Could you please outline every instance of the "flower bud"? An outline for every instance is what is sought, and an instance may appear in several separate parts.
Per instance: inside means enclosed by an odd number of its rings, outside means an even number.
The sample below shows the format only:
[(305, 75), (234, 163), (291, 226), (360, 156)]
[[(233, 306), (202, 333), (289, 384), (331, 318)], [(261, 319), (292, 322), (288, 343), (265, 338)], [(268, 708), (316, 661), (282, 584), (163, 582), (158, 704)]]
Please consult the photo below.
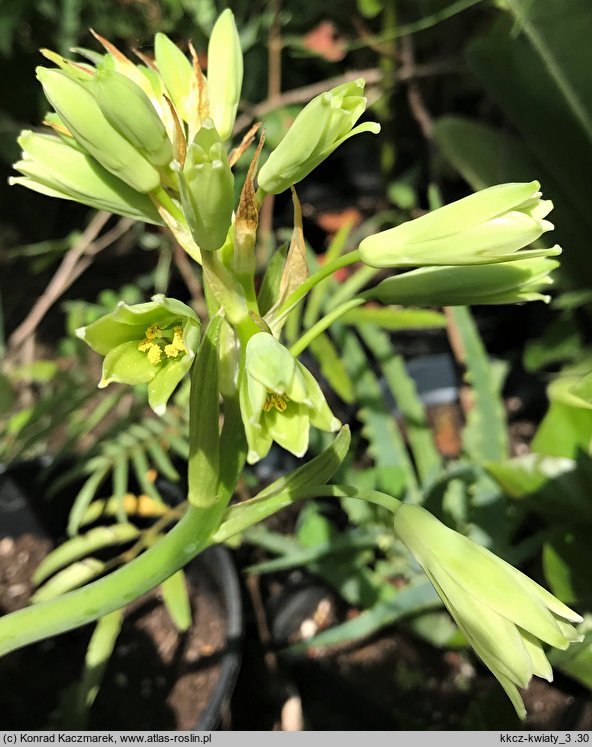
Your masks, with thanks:
[(42, 68), (37, 68), (37, 75), (42, 84), (45, 94), (62, 121), (79, 145), (105, 168), (137, 191), (146, 193), (156, 189), (160, 184), (159, 172), (143, 157), (141, 153), (112, 126), (102, 112), (92, 92), (93, 80), (90, 76), (87, 84), (72, 78), (62, 71)]
[(104, 356), (102, 375), (99, 387), (103, 388), (113, 382), (128, 384), (148, 384), (148, 401), (153, 410), (159, 415), (164, 414), (167, 402), (177, 385), (191, 367), (198, 347), (200, 332), (199, 320), (192, 309), (179, 301), (158, 294), (149, 302), (130, 306), (121, 302), (115, 310), (76, 332), (92, 349)]
[(173, 150), (164, 125), (148, 97), (141, 88), (123, 74), (111, 70), (99, 68), (95, 77), (95, 91), (98, 104), (109, 123), (154, 166), (167, 166), (173, 158)]
[(157, 33), (155, 37), (155, 59), (158, 70), (164, 82), (168, 96), (172, 101), (178, 114), (186, 122), (190, 121), (192, 114), (189, 109), (192, 98), (192, 85), (193, 69), (191, 64), (180, 49), (163, 33)]
[(557, 253), (552, 249), (531, 250), (517, 255), (518, 250), (530, 244), (554, 226), (544, 218), (553, 208), (551, 200), (540, 200), (539, 181), (528, 183), (512, 183), (493, 186), (395, 227), (365, 238), (359, 246), (361, 260), (372, 267), (401, 267), (435, 265), (468, 265), (512, 261), (518, 258), (552, 256)]
[[(539, 292), (553, 283), (548, 274), (560, 264), (556, 261), (539, 257), (511, 262), (477, 266), (428, 267), (406, 272), (386, 279), (364, 294), (368, 298), (375, 299), (388, 304), (427, 306), (443, 306), (489, 304), (506, 304), (537, 300), (548, 302), (550, 297)], [(561, 250), (557, 245), (552, 252), (557, 255)]]
[(324, 431), (336, 431), (341, 424), (332, 414), (317, 382), (307, 369), (283, 346), (270, 334), (261, 331), (250, 338), (246, 346), (245, 365), (240, 384), (240, 406), (249, 449), (247, 459), (252, 464), (265, 457), (274, 441), (298, 457), (303, 456), (308, 448), (310, 424)]
[(363, 96), (365, 82), (361, 78), (353, 82), (343, 84), (314, 98), (298, 115), (279, 145), (271, 154), (261, 169), (258, 176), (258, 185), (264, 192), (277, 194), (289, 188), (305, 177), (340, 145), (349, 138), (362, 132), (371, 132), (377, 135), (381, 126), (374, 122), (366, 122), (353, 127), (366, 108), (366, 100)]
[(194, 239), (202, 251), (212, 251), (219, 249), (224, 243), (231, 224), (234, 200), (234, 177), (229, 165), (226, 151), (212, 121), (207, 118), (197, 133), (193, 142), (188, 148), (184, 166), (177, 168), (182, 206)]
[(208, 60), (207, 77), (210, 114), (222, 141), (228, 140), (232, 134), (241, 92), (243, 76), (243, 61), (240, 41), (236, 27), (233, 14), (230, 9), (225, 9), (218, 18), (213, 28), (208, 45)]
[[(146, 195), (136, 191), (105, 169), (97, 162), (78, 148), (71, 138), (62, 138), (52, 135), (23, 131), (18, 140), (23, 152), (21, 160), (14, 164), (14, 168), (24, 176), (9, 178), (10, 185), (17, 184), (46, 195), (75, 201), (96, 208), (150, 223), (161, 224), (161, 219), (151, 200)], [(71, 146), (66, 140), (72, 141)]]
[(402, 503), (395, 515), (395, 531), (423, 568), (450, 613), (477, 654), (496, 677), (510, 698), (519, 716), (524, 719), (526, 712), (517, 687), (526, 687), (533, 675), (552, 681), (552, 671), (541, 645), (541, 641), (562, 650), (582, 638), (571, 623), (582, 622), (581, 617), (532, 580), (487, 550), (447, 527), (420, 506)]

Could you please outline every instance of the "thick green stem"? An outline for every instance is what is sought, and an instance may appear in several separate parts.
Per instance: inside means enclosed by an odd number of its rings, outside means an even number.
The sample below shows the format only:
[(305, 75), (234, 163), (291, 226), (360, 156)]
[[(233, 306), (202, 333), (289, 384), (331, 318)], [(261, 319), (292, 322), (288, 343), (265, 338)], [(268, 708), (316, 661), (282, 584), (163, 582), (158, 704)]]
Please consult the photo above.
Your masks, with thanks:
[(225, 504), (221, 503), (215, 507), (206, 509), (191, 507), (175, 527), (159, 542), (133, 561), (102, 579), (49, 601), (26, 608), (0, 618), (0, 656), (34, 642), (84, 625), (128, 604), (153, 588), (184, 566), (211, 543), (211, 533), (218, 524), (225, 509)]
[(343, 315), (352, 309), (365, 303), (366, 299), (358, 297), (351, 300), (333, 309), (330, 313), (323, 317), (300, 337), (291, 347), (290, 351), (294, 356), (298, 356), (302, 352), (321, 334), (332, 324)]

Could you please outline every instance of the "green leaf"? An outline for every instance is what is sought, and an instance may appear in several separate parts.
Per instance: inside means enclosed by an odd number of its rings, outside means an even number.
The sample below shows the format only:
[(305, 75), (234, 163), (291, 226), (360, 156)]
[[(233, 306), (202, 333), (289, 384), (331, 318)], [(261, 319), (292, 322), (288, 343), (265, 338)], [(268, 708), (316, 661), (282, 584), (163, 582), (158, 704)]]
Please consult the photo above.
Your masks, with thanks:
[(357, 414), (363, 425), (362, 434), (368, 441), (368, 450), (375, 462), (377, 478), (377, 486), (396, 496), (406, 493), (414, 501), (419, 501), (419, 493), (416, 475), (400, 431), (393, 416), (384, 408), (384, 394), (377, 378), (369, 365), (367, 357), (355, 334), (347, 330), (343, 336), (342, 355), (351, 378), (355, 383), (357, 398), (360, 408)]
[(475, 191), (486, 188), (498, 183), (528, 181), (537, 173), (538, 165), (535, 158), (529, 152), (527, 146), (516, 137), (483, 124), (462, 117), (451, 116), (442, 118), (436, 122), (434, 130), (435, 140), (446, 160), (456, 169)]
[(68, 533), (71, 537), (76, 534), (80, 526), (80, 523), (89, 505), (95, 496), (97, 491), (106, 478), (110, 468), (109, 464), (103, 462), (88, 478), (77, 495), (69, 516), (68, 525)]
[(311, 647), (320, 647), (350, 642), (371, 635), (380, 630), (407, 616), (415, 614), (440, 607), (441, 603), (435, 591), (429, 582), (423, 581), (416, 585), (408, 587), (398, 592), (391, 600), (380, 602), (370, 609), (363, 612), (353, 619), (327, 630), (296, 646), (291, 650), (301, 650)]
[(341, 318), (342, 323), (354, 326), (365, 324), (371, 324), (386, 330), (395, 331), (404, 330), (442, 328), (446, 327), (446, 318), (442, 313), (430, 310), (418, 309), (405, 309), (400, 307), (388, 306), (386, 307), (361, 307), (350, 310)]
[(326, 483), (336, 471), (345, 457), (349, 448), (350, 438), (349, 428), (345, 425), (329, 447), (319, 455), (287, 475), (282, 476), (251, 499), (235, 505), (228, 509), (222, 524), (214, 536), (214, 541), (222, 542), (293, 502), (299, 499), (299, 495), (311, 486)]
[[(586, 0), (567, 0), (561, 3), (535, 2), (528, 0), (507, 0), (505, 5), (514, 18), (504, 18), (487, 34), (479, 38), (469, 47), (469, 64), (523, 137), (527, 147), (537, 161), (536, 175), (545, 186), (545, 193), (555, 202), (559, 241), (567, 246), (584, 246), (592, 227), (592, 220), (587, 197), (588, 175), (592, 169), (592, 119), (591, 115), (592, 85), (586, 74), (590, 34), (592, 30), (592, 8)], [(592, 272), (586, 251), (576, 251), (565, 253), (562, 264), (576, 286), (591, 286)]]
[(79, 559), (87, 556), (98, 550), (115, 545), (124, 544), (138, 537), (139, 531), (133, 524), (122, 523), (109, 526), (96, 527), (85, 534), (77, 536), (65, 542), (47, 555), (34, 572), (32, 579), (34, 584), (38, 585), (61, 568)]
[(586, 687), (592, 690), (592, 619), (588, 614), (585, 618), (584, 623), (580, 626), (579, 631), (584, 634), (584, 640), (579, 643), (572, 643), (566, 651), (554, 649), (550, 651), (548, 658), (553, 667), (568, 675)]
[(475, 404), (468, 414), (463, 440), (467, 451), (476, 461), (503, 459), (507, 455), (509, 447), (505, 412), (501, 395), (501, 390), (505, 376), (505, 368), (496, 370), (488, 357), (469, 309), (465, 307), (450, 307), (448, 311), (450, 334), (458, 337), (458, 353), (466, 368), (466, 379), (471, 385)]
[(590, 495), (589, 486), (592, 479), (592, 460), (581, 453), (577, 461), (563, 457), (546, 456), (534, 453), (511, 459), (487, 463), (485, 467), (488, 473), (496, 480), (507, 495), (522, 502), (530, 509), (554, 523), (564, 524), (574, 522), (582, 522), (588, 526), (592, 521), (592, 499)]
[(576, 605), (583, 609), (592, 609), (592, 580), (590, 576), (590, 570), (592, 566), (592, 549), (589, 542), (589, 534), (575, 529), (561, 534), (545, 544), (543, 552), (543, 568), (546, 579), (554, 595), (568, 605)]
[(215, 503), (217, 499), (220, 463), (219, 405), (217, 368), (218, 364), (218, 339), (223, 318), (218, 315), (211, 320), (205, 333), (195, 362), (191, 371), (190, 418), (190, 450), (188, 464), (188, 501), (194, 505), (206, 507)]
[(119, 609), (99, 619), (91, 638), (86, 653), (82, 677), (76, 689), (74, 700), (71, 707), (71, 712), (66, 712), (67, 721), (63, 726), (68, 729), (77, 730), (86, 729), (88, 713), (94, 702), (98, 693), (108, 664), (115, 647), (118, 636), (120, 632), (124, 617), (124, 609)]
[(532, 450), (547, 455), (561, 457), (575, 457), (579, 451), (586, 452), (592, 439), (592, 410), (571, 406), (559, 400), (552, 400), (548, 411), (538, 429), (531, 446)]
[(176, 628), (181, 632), (187, 631), (191, 626), (192, 621), (191, 606), (184, 572), (180, 570), (164, 581), (161, 585), (161, 589), (163, 601)]
[(309, 347), (316, 360), (319, 365), (322, 376), (325, 378), (335, 393), (346, 403), (351, 404), (354, 399), (354, 387), (343, 362), (331, 339), (327, 333), (323, 333), (313, 340)]
[(88, 557), (83, 560), (78, 561), (67, 567), (57, 573), (31, 596), (30, 602), (34, 604), (48, 601), (86, 584), (103, 573), (106, 567), (105, 563), (95, 558)]
[(428, 422), (425, 408), (418, 396), (415, 383), (407, 372), (403, 358), (395, 353), (388, 335), (376, 328), (364, 325), (360, 329), (360, 333), (365, 343), (378, 362), (397, 406), (404, 418), (406, 432), (422, 484), (427, 483), (439, 473), (442, 467), (442, 460), (436, 448), (432, 432)]

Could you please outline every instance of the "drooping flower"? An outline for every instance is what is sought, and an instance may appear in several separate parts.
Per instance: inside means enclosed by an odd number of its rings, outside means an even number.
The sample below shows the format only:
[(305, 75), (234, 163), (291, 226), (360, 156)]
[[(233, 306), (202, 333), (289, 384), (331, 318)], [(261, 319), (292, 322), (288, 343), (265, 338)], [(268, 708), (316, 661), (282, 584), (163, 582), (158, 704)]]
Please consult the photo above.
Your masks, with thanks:
[(471, 266), (427, 267), (402, 273), (386, 279), (365, 293), (366, 297), (393, 304), (438, 306), (506, 304), (539, 300), (547, 303), (551, 297), (540, 292), (553, 283), (550, 273), (560, 265), (557, 261), (541, 257), (487, 265)]
[(274, 441), (295, 455), (302, 457), (308, 448), (310, 424), (324, 431), (336, 431), (341, 423), (333, 415), (317, 382), (307, 369), (283, 346), (271, 334), (260, 332), (251, 337), (247, 344), (244, 369), (240, 386), (240, 406), (249, 449), (247, 458), (250, 463), (254, 463), (266, 455)]
[(395, 531), (423, 568), (450, 613), (474, 650), (499, 681), (511, 700), (519, 716), (524, 719), (526, 712), (517, 687), (525, 688), (533, 675), (552, 681), (552, 670), (543, 650), (542, 642), (563, 650), (582, 638), (572, 624), (583, 621), (581, 617), (528, 577), (486, 549), (447, 527), (419, 505), (401, 504), (395, 515)]
[(258, 185), (264, 192), (277, 194), (286, 190), (304, 178), (346, 140), (355, 135), (364, 132), (371, 132), (377, 135), (381, 126), (374, 122), (365, 122), (353, 127), (366, 108), (366, 100), (363, 95), (365, 82), (361, 79), (358, 80), (340, 85), (316, 97), (301, 111), (280, 143), (262, 167), (258, 176)]
[(536, 240), (545, 232), (553, 229), (553, 225), (545, 218), (554, 206), (550, 200), (542, 200), (539, 181), (527, 183), (512, 183), (493, 186), (395, 227), (367, 237), (359, 244), (360, 257), (364, 263), (374, 267), (416, 267), (430, 265), (474, 265), (513, 261), (520, 259), (553, 256), (561, 252), (556, 248), (518, 251)]
[(167, 402), (177, 385), (189, 370), (196, 355), (200, 334), (199, 320), (193, 310), (181, 302), (160, 294), (154, 296), (151, 302), (130, 305), (121, 302), (115, 310), (87, 326), (77, 330), (77, 335), (94, 350), (104, 356), (102, 375), (99, 387), (104, 387), (113, 382), (128, 384), (148, 384), (148, 398), (150, 406), (159, 416), (164, 413)]

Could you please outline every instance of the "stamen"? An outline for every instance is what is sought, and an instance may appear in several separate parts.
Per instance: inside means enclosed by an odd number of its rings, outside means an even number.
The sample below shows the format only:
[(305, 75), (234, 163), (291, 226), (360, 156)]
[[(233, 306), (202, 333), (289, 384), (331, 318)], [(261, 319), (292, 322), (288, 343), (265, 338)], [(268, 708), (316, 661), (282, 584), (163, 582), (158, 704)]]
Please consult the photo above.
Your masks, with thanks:
[(268, 390), (265, 401), (263, 405), (263, 411), (268, 412), (274, 407), (280, 412), (284, 412), (287, 407), (288, 396), (279, 394)]
[(162, 355), (162, 351), (160, 347), (156, 344), (152, 343), (150, 348), (148, 349), (147, 356), (149, 361), (152, 365), (156, 365), (160, 362)]

